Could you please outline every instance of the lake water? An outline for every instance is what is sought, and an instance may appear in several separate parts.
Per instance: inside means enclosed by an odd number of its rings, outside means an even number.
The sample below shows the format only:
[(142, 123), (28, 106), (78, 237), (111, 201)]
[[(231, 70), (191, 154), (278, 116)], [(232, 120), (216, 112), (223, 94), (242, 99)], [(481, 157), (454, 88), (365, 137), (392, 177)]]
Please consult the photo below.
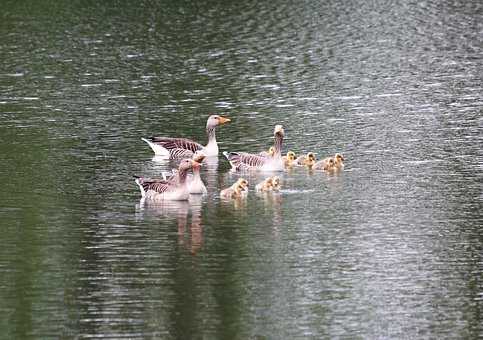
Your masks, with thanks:
[[(0, 17), (0, 240), (0, 337), (5, 339), (90, 338), (235, 339), (359, 338), (374, 339), (475, 339), (482, 336), (483, 282), (483, 192), (483, 7), (480, 1), (235, 1), (131, 1), (40, 1), (3, 1)], [(332, 175), (300, 168), (281, 174), (283, 189), (279, 194), (257, 195), (252, 189), (245, 201), (220, 201), (218, 191), (238, 179), (223, 157), (204, 166), (202, 172), (209, 194), (184, 202), (156, 205), (142, 204), (132, 175), (156, 176), (176, 165), (155, 159), (141, 136), (185, 136), (204, 143), (206, 119), (211, 112), (228, 116), (233, 121), (217, 131), (221, 151), (262, 151), (271, 145), (274, 124), (285, 125), (284, 151), (315, 152), (319, 158), (341, 151), (346, 159), (344, 172)], [(265, 176), (248, 174), (252, 186)]]

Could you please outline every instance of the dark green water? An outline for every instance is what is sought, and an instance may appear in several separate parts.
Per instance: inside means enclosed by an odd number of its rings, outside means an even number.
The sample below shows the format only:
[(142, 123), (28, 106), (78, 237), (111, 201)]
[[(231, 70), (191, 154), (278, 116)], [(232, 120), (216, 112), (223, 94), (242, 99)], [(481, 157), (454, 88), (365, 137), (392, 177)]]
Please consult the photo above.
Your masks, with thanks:
[[(131, 1), (1, 1), (0, 30), (0, 339), (95, 338), (231, 339), (357, 338), (374, 339), (474, 339), (482, 336), (483, 283), (482, 206), (483, 132), (483, 8), (479, 1), (370, 2), (362, 1)], [(184, 136), (204, 142), (206, 117), (212, 112), (229, 116), (233, 122), (217, 131), (221, 151), (260, 151), (269, 147), (274, 124), (283, 124), (286, 132), (285, 151), (314, 152), (321, 157), (341, 151), (347, 159), (345, 171), (335, 176), (298, 169), (282, 175), (284, 190), (278, 195), (258, 196), (253, 192), (242, 202), (221, 202), (217, 192), (236, 180), (224, 158), (203, 168), (202, 176), (210, 192), (207, 197), (155, 207), (140, 205), (140, 195), (131, 174), (155, 176), (175, 165), (158, 161), (140, 138), (153, 135)], [(264, 177), (256, 174), (248, 176), (253, 185)]]

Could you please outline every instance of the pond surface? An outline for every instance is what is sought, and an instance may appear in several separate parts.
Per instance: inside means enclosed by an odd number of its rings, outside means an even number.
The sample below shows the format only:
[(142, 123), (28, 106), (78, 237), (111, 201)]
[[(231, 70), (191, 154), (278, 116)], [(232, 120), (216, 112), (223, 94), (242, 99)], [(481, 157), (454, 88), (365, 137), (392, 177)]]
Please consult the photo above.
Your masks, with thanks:
[[(474, 339), (482, 336), (483, 280), (482, 190), (483, 182), (483, 9), (480, 1), (402, 1), (398, 3), (355, 1), (145, 1), (122, 4), (116, 1), (4, 1), (0, 15), (0, 208), (0, 333), (5, 339), (90, 338), (235, 339), (357, 338), (376, 339)], [(206, 119), (211, 112), (228, 116), (233, 121), (217, 130), (220, 151), (262, 151), (271, 145), (274, 124), (285, 125), (284, 151), (315, 152), (319, 158), (341, 151), (346, 159), (344, 171), (335, 175), (298, 168), (281, 174), (283, 189), (279, 194), (258, 195), (252, 190), (244, 201), (222, 202), (217, 193), (237, 179), (223, 157), (202, 167), (209, 195), (163, 205), (142, 204), (132, 175), (156, 176), (176, 165), (156, 158), (141, 138), (154, 135), (189, 137), (204, 143)], [(265, 177), (257, 173), (245, 175), (253, 185)]]

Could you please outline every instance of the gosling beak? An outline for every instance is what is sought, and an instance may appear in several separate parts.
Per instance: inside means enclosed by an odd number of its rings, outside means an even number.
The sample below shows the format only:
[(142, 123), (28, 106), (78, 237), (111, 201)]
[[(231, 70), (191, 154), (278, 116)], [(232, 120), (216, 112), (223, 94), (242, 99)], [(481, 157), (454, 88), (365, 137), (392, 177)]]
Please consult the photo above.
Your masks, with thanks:
[(232, 121), (228, 118), (219, 116), (221, 117), (219, 117), (219, 122), (220, 124), (224, 124), (229, 122)]

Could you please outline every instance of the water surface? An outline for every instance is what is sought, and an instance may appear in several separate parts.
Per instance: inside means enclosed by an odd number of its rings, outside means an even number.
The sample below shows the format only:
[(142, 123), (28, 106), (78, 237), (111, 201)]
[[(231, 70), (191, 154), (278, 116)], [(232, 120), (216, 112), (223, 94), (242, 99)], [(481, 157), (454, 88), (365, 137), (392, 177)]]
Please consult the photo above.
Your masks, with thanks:
[[(225, 1), (76, 2), (47, 1), (4, 2), (0, 16), (0, 174), (4, 181), (0, 191), (0, 333), (5, 338), (162, 338), (166, 339), (421, 338), (476, 338), (482, 336), (482, 199), (483, 13), (479, 1), (378, 2), (340, 1)], [(184, 136), (205, 142), (204, 126), (209, 113), (227, 114), (233, 122), (217, 130), (221, 150), (258, 152), (271, 146), (274, 124), (283, 124), (286, 132), (284, 151), (315, 152), (319, 158), (341, 151), (347, 159), (345, 171), (331, 175), (299, 168), (281, 175), (284, 188), (280, 194), (258, 195), (251, 191), (246, 200), (226, 202), (219, 199), (218, 191), (238, 179), (222, 157), (201, 170), (210, 194), (183, 202), (155, 205), (143, 202), (131, 175), (157, 176), (177, 164), (159, 161), (139, 138), (153, 135)], [(265, 176), (248, 174), (252, 185)]]

